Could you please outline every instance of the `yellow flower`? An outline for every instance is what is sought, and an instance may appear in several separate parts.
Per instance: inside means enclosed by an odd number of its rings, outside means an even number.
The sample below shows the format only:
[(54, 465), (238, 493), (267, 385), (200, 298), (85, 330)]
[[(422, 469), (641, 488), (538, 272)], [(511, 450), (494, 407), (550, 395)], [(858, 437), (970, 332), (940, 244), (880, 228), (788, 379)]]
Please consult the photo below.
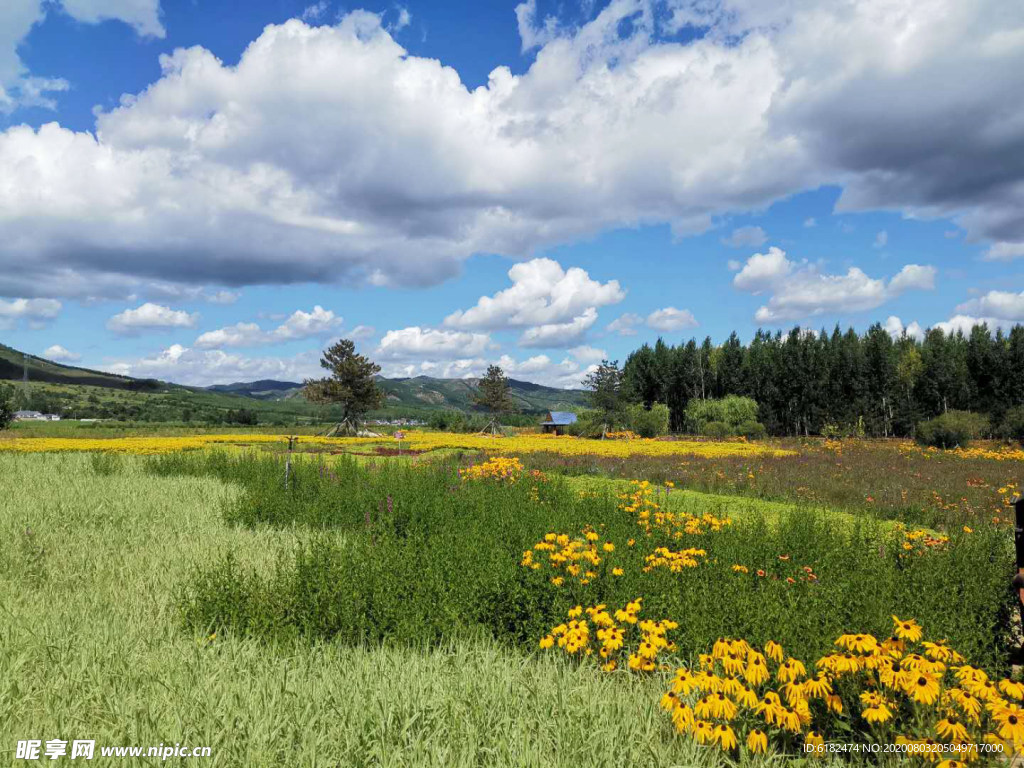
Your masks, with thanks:
[(601, 665), (602, 671), (609, 672), (616, 670), (617, 664), (614, 659), (606, 662), (606, 663)]
[(547, 635), (540, 640), (540, 649), (546, 649), (551, 648), (554, 644), (554, 637), (551, 635)]
[(833, 692), (830, 680), (824, 672), (820, 672), (817, 676), (804, 682), (803, 687), (805, 694), (812, 698), (825, 698)]
[(679, 705), (672, 713), (672, 721), (679, 732), (689, 731), (694, 722), (694, 717), (692, 709), (687, 705)]
[(555, 586), (561, 586), (564, 581), (564, 577), (558, 576), (560, 577), (555, 577), (551, 578), (551, 583)]
[(714, 732), (712, 724), (705, 720), (696, 720), (693, 724), (692, 729), (693, 735), (697, 742), (701, 744), (709, 743), (713, 740)]
[(1024, 698), (1024, 683), (1017, 681), (1012, 681), (1008, 679), (1004, 679), (1000, 681), (998, 688), (1006, 695), (1019, 700)]
[(807, 745), (814, 748), (815, 753), (823, 754), (824, 750), (824, 738), (820, 732), (813, 730), (808, 732), (805, 738), (805, 745)]
[(746, 742), (747, 746), (752, 754), (764, 753), (767, 748), (767, 736), (765, 732), (755, 728), (749, 732)]
[(780, 682), (795, 682), (798, 678), (806, 675), (806, 670), (802, 662), (791, 657), (778, 666), (777, 677)]
[(607, 552), (611, 552), (615, 550), (615, 545), (611, 542), (607, 542), (603, 544), (603, 550)]
[(747, 567), (739, 564), (732, 565), (732, 571), (739, 573), (748, 573), (749, 571)]
[(718, 742), (724, 751), (730, 751), (736, 748), (737, 744), (737, 739), (734, 731), (730, 726), (722, 724), (717, 724), (715, 728), (713, 736), (714, 740)]
[(583, 611), (582, 605), (578, 605), (568, 611), (568, 617), (573, 618), (580, 616)]
[(748, 683), (755, 686), (761, 685), (769, 676), (768, 670), (764, 658), (761, 654), (752, 654), (749, 657), (747, 666), (744, 672), (744, 676)]
[(892, 711), (883, 703), (878, 706), (868, 707), (862, 711), (862, 715), (867, 722), (872, 723), (883, 723), (892, 718)]
[(782, 646), (770, 639), (765, 646), (765, 654), (770, 658), (778, 663), (782, 663), (784, 656)]
[(928, 673), (916, 673), (905, 685), (906, 692), (913, 697), (915, 701), (925, 704), (933, 704), (939, 695), (939, 683), (936, 677)]
[(946, 741), (961, 742), (967, 741), (967, 730), (963, 723), (951, 715), (939, 721), (936, 725), (936, 733)]

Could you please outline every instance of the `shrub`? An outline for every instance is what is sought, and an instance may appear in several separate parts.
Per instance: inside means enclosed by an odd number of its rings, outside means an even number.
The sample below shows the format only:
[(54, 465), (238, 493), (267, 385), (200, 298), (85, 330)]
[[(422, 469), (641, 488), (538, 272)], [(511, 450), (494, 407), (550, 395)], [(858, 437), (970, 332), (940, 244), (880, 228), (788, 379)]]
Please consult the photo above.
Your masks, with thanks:
[(726, 424), (733, 430), (744, 422), (756, 422), (758, 414), (758, 404), (751, 398), (731, 395), (721, 399), (690, 399), (685, 411), (687, 428), (697, 434), (705, 434), (704, 427), (710, 422), (721, 422)]
[(989, 421), (986, 416), (965, 411), (951, 410), (937, 417), (918, 423), (916, 431), (916, 439), (920, 444), (946, 449), (950, 449), (958, 446), (966, 447), (971, 440), (979, 438), (987, 434), (990, 428)]
[(610, 420), (608, 414), (598, 409), (582, 408), (574, 411), (577, 416), (577, 421), (573, 424), (566, 426), (564, 430), (564, 434), (580, 437), (591, 437), (596, 438), (601, 436), (606, 428), (610, 431), (616, 430), (620, 425), (614, 419)]
[(650, 409), (646, 409), (641, 403), (630, 406), (628, 413), (628, 417), (631, 430), (641, 437), (646, 438), (653, 438), (667, 434), (669, 429), (670, 412), (667, 405), (660, 403), (654, 403)]
[(999, 430), (999, 436), (1005, 439), (1015, 441), (1024, 445), (1024, 406), (1018, 406), (1007, 411), (1001, 424)]
[(730, 437), (735, 436), (736, 432), (728, 423), (721, 421), (711, 421), (704, 424), (700, 431), (702, 435), (716, 439), (724, 439)]
[(759, 440), (766, 438), (766, 429), (764, 425), (755, 421), (745, 421), (738, 425), (736, 429), (736, 434), (751, 440)]

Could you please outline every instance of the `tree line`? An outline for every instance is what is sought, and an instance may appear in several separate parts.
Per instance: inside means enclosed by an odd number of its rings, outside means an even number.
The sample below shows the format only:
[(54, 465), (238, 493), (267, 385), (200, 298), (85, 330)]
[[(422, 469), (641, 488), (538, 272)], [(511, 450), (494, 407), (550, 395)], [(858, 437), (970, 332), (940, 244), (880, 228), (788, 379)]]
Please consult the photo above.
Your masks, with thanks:
[(787, 333), (758, 330), (749, 344), (743, 344), (734, 331), (725, 343), (715, 346), (709, 338), (671, 345), (659, 338), (655, 345), (645, 344), (629, 355), (621, 371), (621, 396), (650, 408), (655, 402), (668, 405), (672, 431), (686, 430), (685, 408), (692, 399), (709, 399), (735, 395), (753, 398), (759, 405), (758, 419), (773, 435), (812, 435), (838, 429), (878, 436), (911, 436), (919, 422), (956, 409), (986, 414), (994, 425), (1000, 423), (1008, 410), (1024, 404), (1024, 325), (992, 333), (986, 324), (976, 326), (967, 334), (932, 328), (919, 340), (905, 334), (896, 339), (877, 322), (861, 335), (853, 329), (814, 332), (797, 326)]

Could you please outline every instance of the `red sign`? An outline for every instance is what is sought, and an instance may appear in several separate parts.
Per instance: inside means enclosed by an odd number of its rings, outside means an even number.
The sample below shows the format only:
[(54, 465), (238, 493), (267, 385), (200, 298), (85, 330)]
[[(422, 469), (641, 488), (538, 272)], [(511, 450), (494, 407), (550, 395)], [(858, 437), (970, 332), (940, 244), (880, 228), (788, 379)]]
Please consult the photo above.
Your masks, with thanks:
[(397, 440), (403, 440), (405, 436), (403, 432), (399, 431), (394, 432), (394, 438)]

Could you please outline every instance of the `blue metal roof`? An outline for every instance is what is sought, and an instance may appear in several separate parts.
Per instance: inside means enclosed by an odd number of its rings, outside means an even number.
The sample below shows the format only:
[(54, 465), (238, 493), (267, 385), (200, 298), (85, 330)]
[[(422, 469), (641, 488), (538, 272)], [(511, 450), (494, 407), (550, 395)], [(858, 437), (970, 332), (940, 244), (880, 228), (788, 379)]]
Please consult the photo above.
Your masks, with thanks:
[(576, 423), (577, 417), (575, 413), (569, 412), (557, 412), (553, 411), (549, 413), (549, 417), (542, 423), (559, 426), (563, 426)]

